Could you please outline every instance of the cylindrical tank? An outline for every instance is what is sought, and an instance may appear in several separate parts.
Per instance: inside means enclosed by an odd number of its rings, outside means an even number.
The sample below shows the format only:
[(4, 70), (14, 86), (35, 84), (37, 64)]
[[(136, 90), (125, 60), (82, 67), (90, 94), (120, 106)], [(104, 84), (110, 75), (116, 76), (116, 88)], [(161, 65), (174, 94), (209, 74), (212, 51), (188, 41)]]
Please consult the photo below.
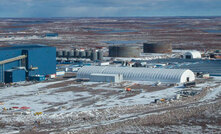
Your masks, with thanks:
[(84, 50), (79, 52), (79, 57), (81, 58), (85, 58), (85, 54), (86, 55)]
[(75, 49), (77, 50), (74, 50), (74, 57), (77, 58), (79, 57), (79, 50)]
[(62, 51), (58, 50), (60, 51), (56, 51), (56, 56), (58, 57), (62, 57), (63, 53), (62, 55)]
[(68, 51), (64, 50), (62, 52), (62, 57), (67, 57), (68, 55)]
[(74, 56), (74, 51), (72, 50), (68, 52), (70, 53), (67, 55), (71, 58), (75, 57)]
[(90, 59), (93, 61), (97, 60), (97, 54), (96, 50), (93, 50), (91, 54), (91, 55)]
[(172, 51), (172, 45), (168, 43), (169, 44), (155, 43), (143, 43), (143, 52), (146, 53), (171, 53)]
[(97, 59), (101, 61), (103, 60), (103, 51), (101, 50), (100, 49), (97, 53), (97, 57), (98, 55)]
[(139, 57), (141, 52), (141, 48), (138, 46), (132, 46), (122, 45), (118, 45), (116, 46), (109, 46), (109, 57)]
[(90, 58), (91, 56), (91, 50), (86, 50), (86, 58)]
[(63, 53), (60, 49), (58, 52), (58, 54), (61, 58), (63, 54)]
[(70, 51), (67, 51), (67, 58), (70, 58)]

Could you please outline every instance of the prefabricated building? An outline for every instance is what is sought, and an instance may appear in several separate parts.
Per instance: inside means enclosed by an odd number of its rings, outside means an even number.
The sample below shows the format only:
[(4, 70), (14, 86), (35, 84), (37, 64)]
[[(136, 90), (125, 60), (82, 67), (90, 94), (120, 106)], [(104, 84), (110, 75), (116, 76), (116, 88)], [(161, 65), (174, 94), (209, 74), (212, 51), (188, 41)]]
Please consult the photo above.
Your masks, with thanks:
[(91, 74), (95, 74), (93, 73), (100, 74), (122, 74), (124, 80), (144, 81), (158, 81), (168, 83), (181, 83), (190, 82), (195, 80), (195, 76), (193, 72), (191, 70), (177, 69), (159, 69), (145, 68), (125, 67), (119, 67), (101, 66), (83, 66), (77, 73), (77, 78), (90, 78)]

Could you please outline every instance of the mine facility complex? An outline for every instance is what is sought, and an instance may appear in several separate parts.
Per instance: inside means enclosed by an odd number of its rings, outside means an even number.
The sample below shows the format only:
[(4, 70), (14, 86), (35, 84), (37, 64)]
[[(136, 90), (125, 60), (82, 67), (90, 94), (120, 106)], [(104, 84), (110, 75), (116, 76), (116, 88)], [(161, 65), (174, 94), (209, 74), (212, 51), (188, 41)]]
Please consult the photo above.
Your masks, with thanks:
[[(221, 51), (218, 47), (205, 49), (205, 47), (198, 49), (187, 43), (185, 48), (181, 42), (178, 46), (176, 41), (156, 40), (156, 37), (150, 38), (151, 34), (157, 34), (156, 30), (161, 31), (154, 27), (155, 31), (148, 31), (149, 27), (137, 29), (137, 24), (131, 23), (135, 26), (128, 30), (104, 28), (103, 25), (111, 26), (116, 24), (108, 19), (92, 19), (93, 23), (89, 23), (87, 19), (83, 18), (78, 20), (64, 20), (68, 22), (55, 20), (44, 23), (40, 21), (36, 26), (30, 22), (29, 29), (26, 34), (19, 32), (13, 36), (11, 31), (0, 35), (0, 41), (4, 42), (11, 41), (10, 45), (1, 45), (0, 51), (0, 133), (38, 133), (58, 132), (83, 133), (158, 133), (166, 132), (183, 133), (179, 130), (184, 129), (189, 133), (195, 132), (200, 128), (205, 128), (198, 133), (213, 133), (220, 132), (221, 82)], [(116, 26), (127, 26), (123, 19), (117, 21)], [(146, 20), (138, 19), (141, 25), (146, 24)], [(34, 28), (37, 31), (35, 35), (29, 35)], [(63, 26), (70, 31), (63, 31), (59, 28)], [(168, 28), (167, 23), (163, 21), (164, 28)], [(154, 19), (155, 24), (162, 20)], [(149, 33), (147, 38), (145, 30)], [(40, 30), (47, 29), (41, 33)], [(212, 123), (213, 127), (207, 125)], [(130, 41), (131, 37), (135, 42)], [(181, 23), (177, 19), (176, 23)], [(211, 35), (209, 39), (216, 35)], [(19, 37), (24, 35), (24, 39)], [(156, 124), (156, 128), (151, 126)], [(97, 45), (94, 40), (99, 42)], [(50, 27), (52, 25), (57, 27)]]

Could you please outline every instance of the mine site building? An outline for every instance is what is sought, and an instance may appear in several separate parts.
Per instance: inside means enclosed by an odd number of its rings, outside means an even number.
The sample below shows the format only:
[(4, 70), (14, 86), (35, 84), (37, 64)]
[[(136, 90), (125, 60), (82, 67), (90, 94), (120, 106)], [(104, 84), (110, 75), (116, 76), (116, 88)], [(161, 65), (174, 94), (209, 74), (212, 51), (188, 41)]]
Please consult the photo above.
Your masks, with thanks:
[(46, 32), (45, 37), (58, 37), (58, 33), (47, 33)]
[(37, 76), (48, 75), (52, 74), (56, 74), (56, 49), (57, 48), (48, 46), (36, 44), (31, 44), (27, 45), (14, 45), (10, 47), (4, 47), (0, 48), (0, 83), (10, 83), (22, 81), (23, 81), (30, 78), (28, 77)]
[(94, 74), (94, 73), (90, 75), (90, 81), (95, 82), (114, 82), (118, 83), (123, 81), (123, 75), (121, 74)]
[(200, 59), (201, 57), (201, 53), (198, 51), (187, 51), (189, 52), (185, 52), (184, 57), (184, 59)]
[(77, 73), (77, 78), (86, 78), (90, 79), (91, 75), (92, 74), (96, 73), (97, 74), (122, 74), (124, 80), (143, 81), (154, 81), (154, 82), (158, 81), (166, 83), (180, 83), (191, 82), (195, 80), (195, 76), (193, 72), (191, 70), (177, 69), (162, 69), (144, 68), (124, 67), (120, 67), (100, 66), (83, 66)]

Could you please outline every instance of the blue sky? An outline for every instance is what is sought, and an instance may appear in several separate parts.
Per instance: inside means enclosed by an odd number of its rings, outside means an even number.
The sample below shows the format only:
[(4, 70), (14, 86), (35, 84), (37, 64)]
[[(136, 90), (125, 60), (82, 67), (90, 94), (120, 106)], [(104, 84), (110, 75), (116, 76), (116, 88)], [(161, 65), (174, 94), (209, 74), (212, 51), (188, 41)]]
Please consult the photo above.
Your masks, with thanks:
[(221, 0), (0, 0), (0, 17), (122, 17), (133, 16), (137, 17), (152, 16), (221, 16)]

